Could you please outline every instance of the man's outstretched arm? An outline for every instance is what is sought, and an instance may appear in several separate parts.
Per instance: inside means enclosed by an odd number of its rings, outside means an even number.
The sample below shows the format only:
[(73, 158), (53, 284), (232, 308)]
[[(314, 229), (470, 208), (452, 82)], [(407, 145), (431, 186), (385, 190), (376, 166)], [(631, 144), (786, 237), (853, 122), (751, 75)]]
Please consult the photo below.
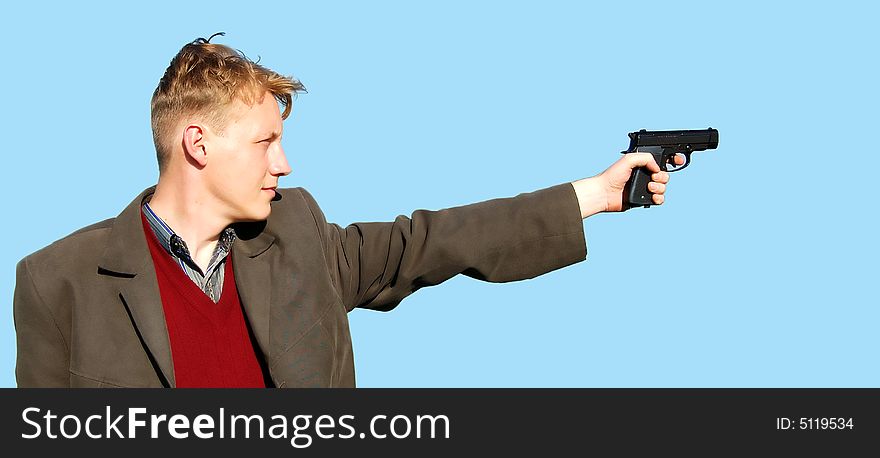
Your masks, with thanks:
[(400, 214), (393, 222), (359, 222), (343, 227), (327, 222), (311, 195), (303, 189), (303, 195), (316, 219), (332, 279), (347, 310), (359, 307), (386, 311), (393, 308), (405, 297), (422, 287), (436, 285), (458, 274), (490, 282), (505, 282), (531, 278), (582, 260), (586, 257), (586, 248), (576, 194), (571, 184), (565, 183), (537, 191), (434, 211), (417, 209), (408, 217)]
[[(572, 183), (567, 183), (536, 191), (437, 211), (417, 210), (409, 217), (400, 214), (393, 222), (374, 222), (354, 223), (344, 228), (328, 222), (310, 194), (302, 189), (303, 196), (315, 218), (322, 242), (329, 272), (347, 310), (358, 307), (382, 310), (391, 310), (405, 297), (422, 287), (436, 285), (458, 274), (490, 282), (504, 282), (528, 279), (579, 262), (587, 257), (582, 218), (601, 211), (612, 211), (621, 205), (619, 195), (616, 203), (610, 193), (621, 191), (633, 167), (650, 166), (643, 155), (629, 153), (599, 176)], [(657, 176), (658, 193), (662, 195), (666, 172)]]

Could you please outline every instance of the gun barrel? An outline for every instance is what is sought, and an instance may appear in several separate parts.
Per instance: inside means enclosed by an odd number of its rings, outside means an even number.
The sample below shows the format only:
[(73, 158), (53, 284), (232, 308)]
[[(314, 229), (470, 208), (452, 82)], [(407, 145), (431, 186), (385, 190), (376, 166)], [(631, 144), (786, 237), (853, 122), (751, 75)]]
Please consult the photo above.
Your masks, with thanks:
[(631, 140), (630, 151), (640, 146), (666, 146), (681, 145), (685, 144), (692, 145), (694, 150), (711, 149), (717, 148), (718, 142), (718, 130), (711, 128), (703, 130), (684, 130), (662, 131), (651, 131), (643, 130), (636, 132), (628, 133)]

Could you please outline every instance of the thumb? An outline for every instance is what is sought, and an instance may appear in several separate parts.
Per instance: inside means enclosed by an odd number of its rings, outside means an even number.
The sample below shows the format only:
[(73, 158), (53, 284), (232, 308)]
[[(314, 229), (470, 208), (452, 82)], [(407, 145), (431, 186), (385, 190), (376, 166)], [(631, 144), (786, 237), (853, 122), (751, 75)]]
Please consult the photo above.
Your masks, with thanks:
[(659, 172), (662, 171), (652, 155), (648, 153), (627, 153), (625, 156), (631, 169), (644, 166), (653, 172)]

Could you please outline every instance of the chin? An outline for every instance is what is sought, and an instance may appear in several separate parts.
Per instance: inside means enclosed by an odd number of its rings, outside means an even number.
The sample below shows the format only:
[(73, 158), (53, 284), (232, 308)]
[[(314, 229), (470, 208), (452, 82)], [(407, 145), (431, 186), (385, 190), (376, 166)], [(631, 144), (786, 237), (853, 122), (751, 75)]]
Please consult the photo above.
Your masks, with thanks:
[(254, 222), (263, 221), (267, 220), (271, 212), (271, 208), (268, 204), (265, 209), (254, 210), (246, 212), (242, 212), (236, 220), (236, 222)]
[(255, 213), (255, 221), (262, 221), (268, 219), (268, 218), (271, 213), (271, 206), (267, 204), (265, 208), (261, 211)]
[(268, 219), (270, 212), (265, 212), (265, 213), (257, 215), (256, 214), (252, 215), (245, 219), (245, 221), (250, 222), (255, 222), (264, 221)]

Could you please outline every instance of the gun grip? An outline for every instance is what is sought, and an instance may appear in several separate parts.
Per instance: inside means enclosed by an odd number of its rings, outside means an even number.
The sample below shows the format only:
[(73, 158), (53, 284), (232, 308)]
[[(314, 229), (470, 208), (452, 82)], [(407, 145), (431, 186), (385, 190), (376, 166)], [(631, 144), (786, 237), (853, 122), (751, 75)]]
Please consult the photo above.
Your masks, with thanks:
[(623, 194), (626, 204), (630, 207), (641, 206), (648, 207), (654, 204), (653, 200), (653, 194), (648, 189), (648, 184), (651, 180), (651, 173), (646, 167), (640, 167), (634, 170), (624, 189)]
[[(654, 204), (653, 199), (653, 194), (648, 189), (648, 185), (651, 180), (652, 171), (645, 167), (640, 167), (633, 170), (630, 178), (624, 188), (623, 193), (624, 203), (627, 208), (638, 206), (649, 207)], [(662, 148), (656, 147), (647, 147), (636, 152), (650, 152), (662, 170), (666, 170), (666, 165), (663, 159), (663, 152)]]

